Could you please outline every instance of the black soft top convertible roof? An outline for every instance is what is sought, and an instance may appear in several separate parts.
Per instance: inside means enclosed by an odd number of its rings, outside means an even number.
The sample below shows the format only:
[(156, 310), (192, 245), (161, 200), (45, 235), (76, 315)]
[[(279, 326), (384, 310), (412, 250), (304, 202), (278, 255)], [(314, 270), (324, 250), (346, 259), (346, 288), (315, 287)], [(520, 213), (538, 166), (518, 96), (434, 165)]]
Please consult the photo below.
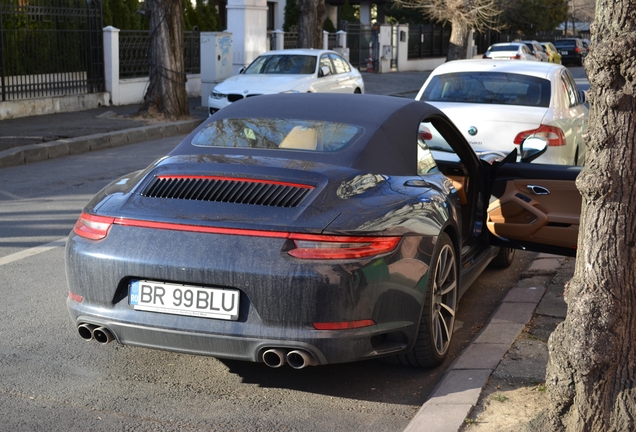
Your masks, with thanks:
[(193, 134), (176, 148), (170, 155), (215, 154), (224, 154), (277, 157), (304, 160), (315, 162), (349, 167), (367, 172), (391, 175), (412, 175), (416, 174), (417, 158), (417, 136), (420, 122), (430, 116), (445, 117), (438, 109), (423, 102), (404, 98), (373, 95), (335, 94), (303, 94), (267, 95), (243, 99), (224, 108), (209, 118), (201, 127), (212, 121), (231, 118), (278, 118), (335, 122), (361, 126), (365, 131), (356, 142), (340, 151), (328, 153), (276, 150), (216, 147), (198, 147), (191, 144)]

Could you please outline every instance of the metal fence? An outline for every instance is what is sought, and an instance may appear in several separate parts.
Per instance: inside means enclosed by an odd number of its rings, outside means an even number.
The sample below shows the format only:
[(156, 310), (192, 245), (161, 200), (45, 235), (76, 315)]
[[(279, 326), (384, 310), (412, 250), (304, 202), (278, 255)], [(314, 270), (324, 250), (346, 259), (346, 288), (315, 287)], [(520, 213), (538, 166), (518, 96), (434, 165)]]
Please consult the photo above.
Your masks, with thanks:
[[(119, 34), (119, 49), (120, 71), (120, 78), (126, 78), (145, 77), (149, 76), (150, 67), (148, 54), (149, 46), (149, 30), (121, 30)], [(200, 74), (200, 33), (196, 30), (184, 32), (184, 49), (185, 71), (188, 74)]]
[(340, 28), (347, 33), (347, 46), (349, 49), (349, 60), (352, 66), (361, 69), (366, 69), (369, 62), (371, 61), (374, 70), (378, 71), (378, 60), (379, 48), (377, 42), (377, 31), (373, 30), (372, 26), (358, 23), (350, 23), (342, 20)]
[(409, 27), (408, 52), (408, 59), (426, 58), (435, 57), (442, 57), (447, 55), (450, 41), (450, 27), (433, 24), (420, 24), (420, 25)]
[(31, 0), (27, 2), (19, 0), (1, 0), (0, 7), (0, 85), (2, 101), (101, 92), (105, 90), (103, 55), (102, 17), (101, 1), (97, 0)]

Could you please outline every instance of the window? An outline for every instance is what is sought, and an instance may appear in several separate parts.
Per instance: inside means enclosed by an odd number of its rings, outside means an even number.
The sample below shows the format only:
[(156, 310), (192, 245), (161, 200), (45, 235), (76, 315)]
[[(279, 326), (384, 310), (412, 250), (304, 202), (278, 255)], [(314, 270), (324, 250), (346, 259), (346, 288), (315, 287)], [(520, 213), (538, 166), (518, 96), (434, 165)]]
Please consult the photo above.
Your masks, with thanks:
[(549, 80), (520, 74), (493, 72), (462, 72), (434, 76), (427, 86), (422, 96), (422, 100), (427, 101), (491, 104), (517, 105), (541, 107), (549, 107), (551, 92), (551, 85)]
[(335, 54), (329, 54), (330, 57), (334, 64), (336, 73), (338, 74), (350, 72), (350, 68), (346, 61), (339, 56)]
[(320, 69), (323, 70), (321, 69), (325, 66), (329, 68), (329, 72), (330, 74), (334, 74), (335, 73), (333, 64), (332, 63), (327, 54), (323, 54), (321, 57), (320, 62)]
[(565, 70), (562, 75), (562, 81), (565, 91), (569, 108), (574, 107), (580, 104), (579, 101), (578, 88), (575, 83), (569, 71)]
[(244, 74), (313, 74), (316, 66), (316, 57), (305, 55), (262, 55), (252, 62), (244, 72)]
[(231, 118), (211, 122), (194, 136), (191, 144), (198, 147), (215, 147), (284, 150), (300, 150), (320, 152), (332, 152), (340, 150), (357, 139), (363, 132), (363, 128), (355, 125), (318, 121), (270, 118)]

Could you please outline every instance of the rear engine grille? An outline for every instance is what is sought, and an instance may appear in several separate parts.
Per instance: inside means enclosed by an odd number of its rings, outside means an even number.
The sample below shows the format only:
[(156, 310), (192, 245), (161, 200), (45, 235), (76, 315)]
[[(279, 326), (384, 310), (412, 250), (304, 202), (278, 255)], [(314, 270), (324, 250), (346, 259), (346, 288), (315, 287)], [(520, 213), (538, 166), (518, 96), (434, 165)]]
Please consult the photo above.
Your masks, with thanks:
[(280, 207), (297, 207), (312, 190), (313, 186), (280, 182), (219, 177), (193, 177), (171, 176), (159, 176), (154, 178), (141, 194), (147, 197), (207, 201)]

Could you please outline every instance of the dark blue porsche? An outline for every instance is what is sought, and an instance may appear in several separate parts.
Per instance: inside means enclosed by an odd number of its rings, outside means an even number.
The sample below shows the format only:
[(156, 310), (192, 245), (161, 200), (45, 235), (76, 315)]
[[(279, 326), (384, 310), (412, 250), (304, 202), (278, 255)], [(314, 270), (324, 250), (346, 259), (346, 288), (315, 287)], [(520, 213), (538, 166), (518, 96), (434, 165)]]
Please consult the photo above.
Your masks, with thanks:
[(444, 114), (423, 102), (382, 96), (322, 94), (288, 94), (254, 97), (230, 105), (209, 118), (168, 155), (146, 168), (111, 183), (88, 203), (68, 239), (66, 254), (70, 315), (82, 338), (172, 351), (257, 362), (277, 367), (287, 363), (295, 368), (393, 356), (405, 364), (429, 367), (441, 363), (449, 349), (459, 298), (490, 262), (502, 268), (510, 264), (515, 247), (573, 255), (581, 201), (573, 182), (580, 167), (549, 167), (525, 163), (542, 152), (541, 144), (526, 142), (518, 163), (515, 152), (499, 162), (488, 163), (480, 159)]

